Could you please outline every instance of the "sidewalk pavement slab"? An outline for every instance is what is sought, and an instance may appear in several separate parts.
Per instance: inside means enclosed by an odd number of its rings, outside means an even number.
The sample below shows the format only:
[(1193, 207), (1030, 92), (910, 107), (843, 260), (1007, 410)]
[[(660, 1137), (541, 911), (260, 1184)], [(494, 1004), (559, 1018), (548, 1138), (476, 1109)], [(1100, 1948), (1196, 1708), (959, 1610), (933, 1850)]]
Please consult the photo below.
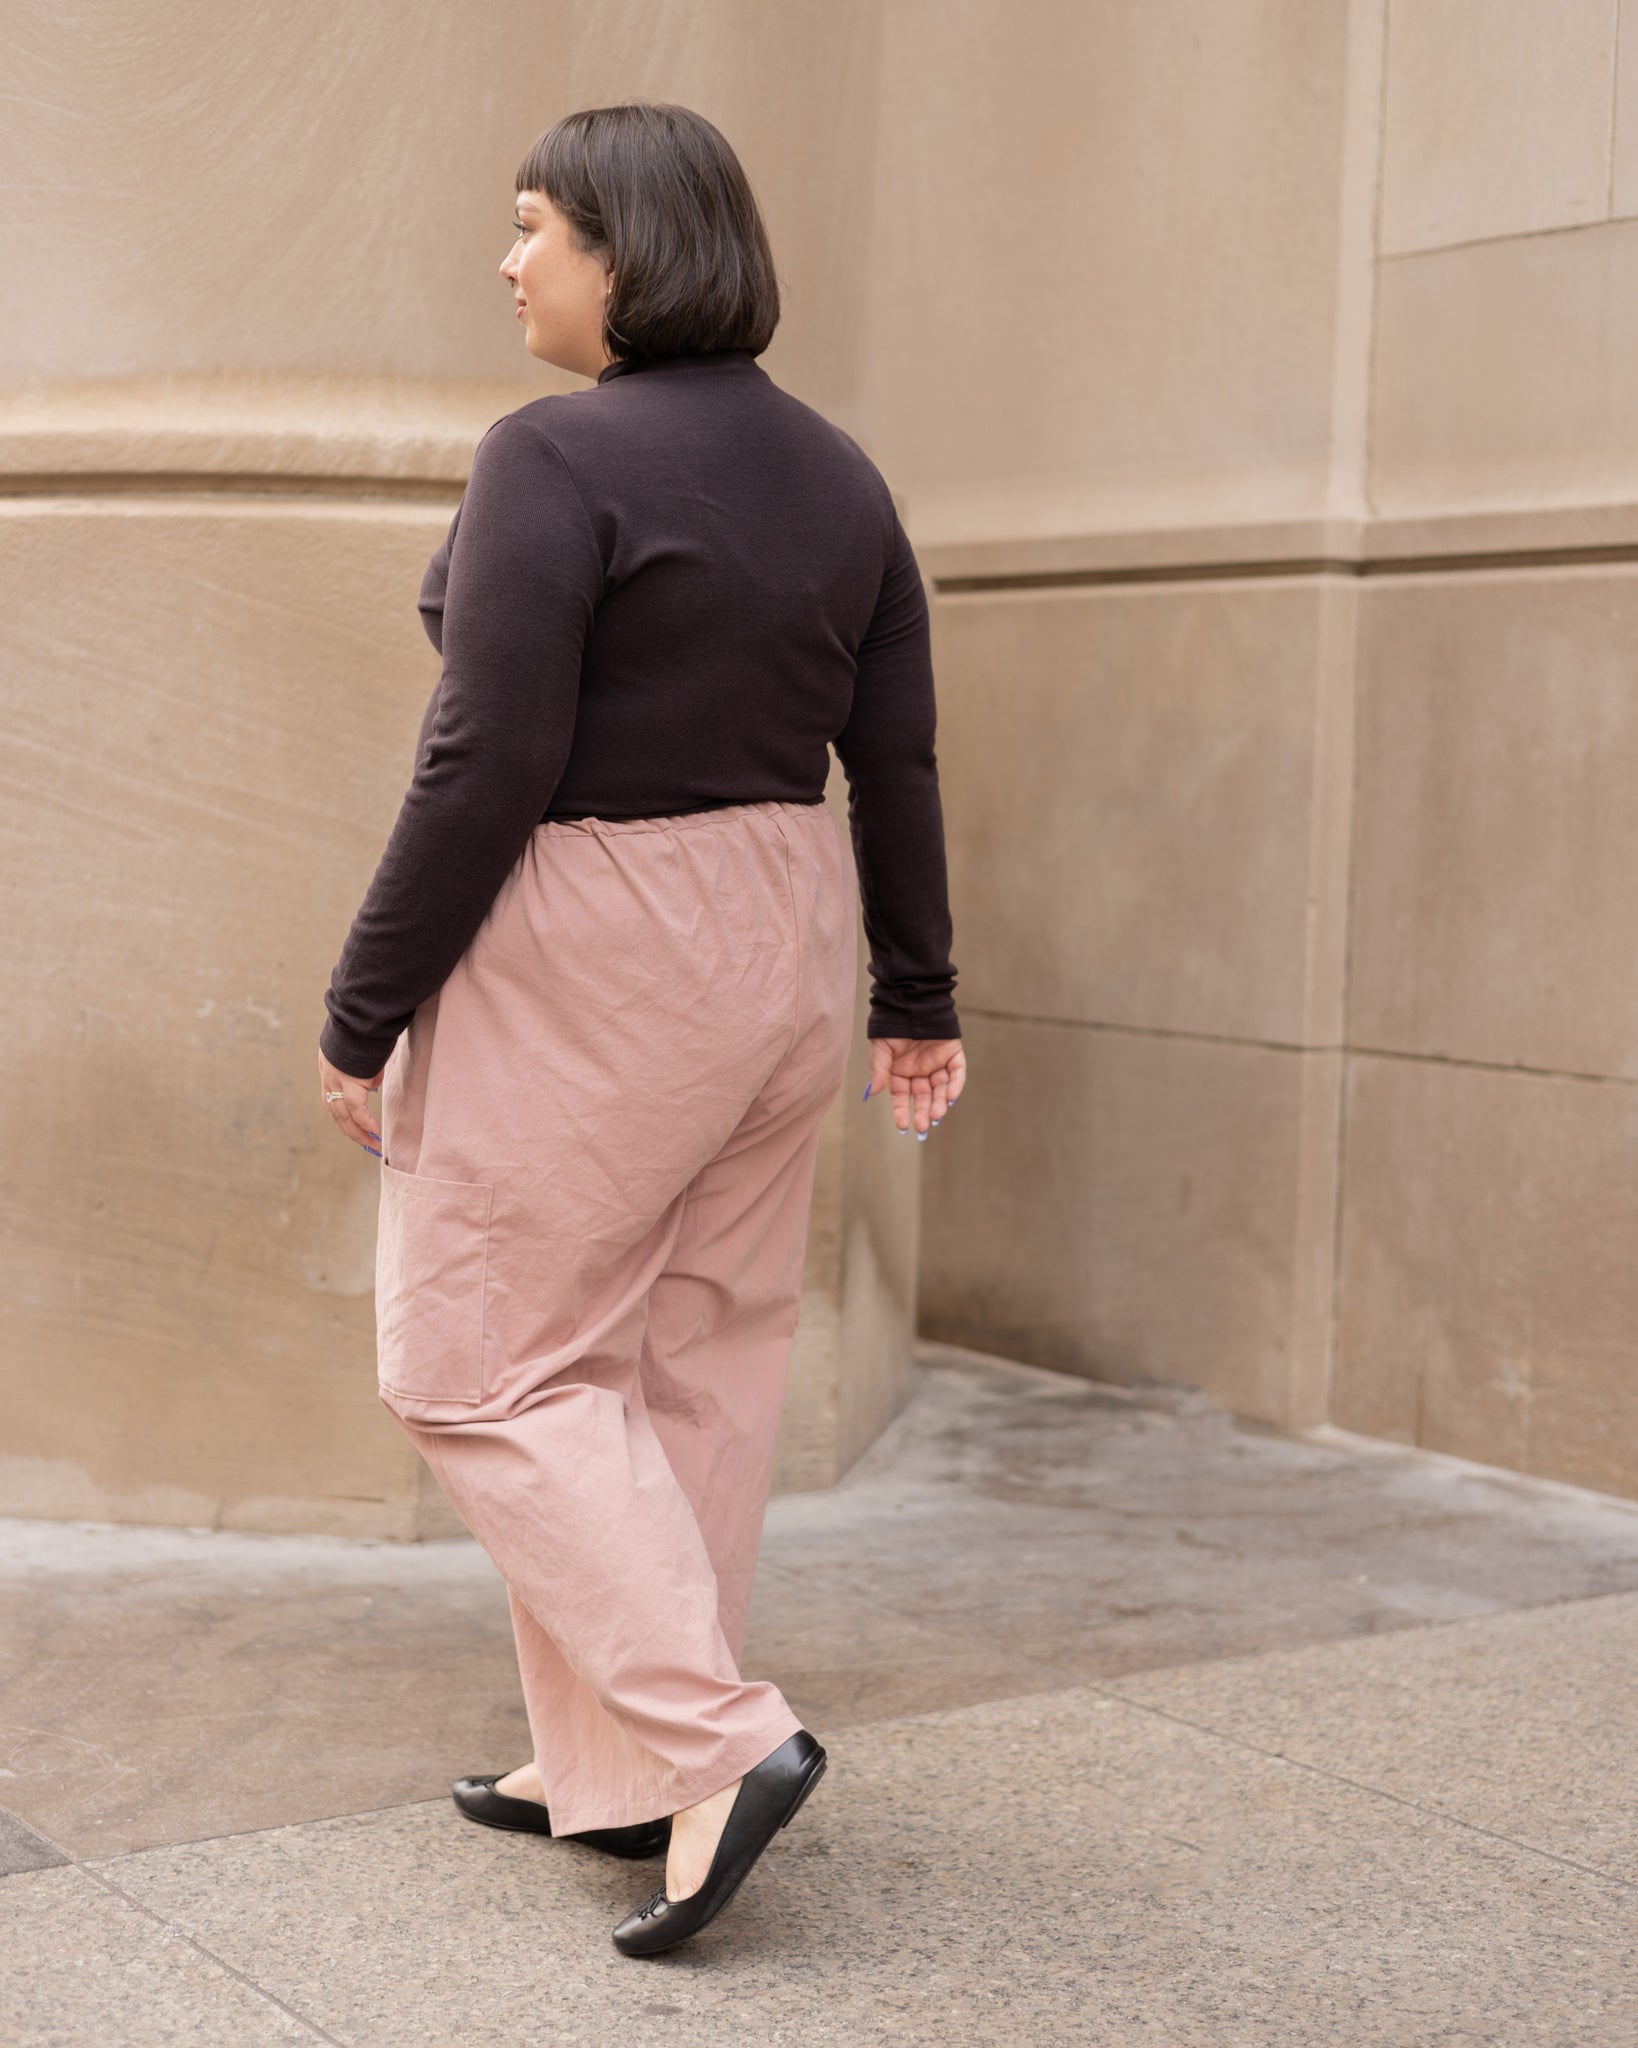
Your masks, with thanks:
[(474, 1828), (447, 1801), (449, 1779), (527, 1755), (502, 1587), (475, 1544), (384, 1545), (142, 1529), (0, 1524), (0, 1900), (0, 2048), (131, 2048), (321, 2040), (351, 2048), (875, 2042), (1136, 2048), (1631, 2046), (1638, 2038), (1638, 1505), (1323, 1430), (1290, 1437), (1237, 1422), (1190, 1388), (1113, 1389), (928, 1345), (912, 1405), (835, 1490), (771, 1503), (745, 1669), (776, 1678), (831, 1753), (826, 1779), (717, 1923), (669, 1957), (637, 1963), (612, 1950), (608, 1929), (662, 1879), (664, 1863), (620, 1864), (577, 1845)]
[[(612, 1950), (608, 1929), (656, 1880), (581, 1847), (475, 1829), (444, 1802), (137, 1854), (98, 1867), (119, 1889), (338, 2041), (380, 2048), (488, 2048), (488, 2044), (852, 2044), (1109, 2044), (1109, 2048), (1250, 2048), (1548, 2042), (1626, 2048), (1638, 2037), (1638, 1889), (1595, 1871), (1091, 1688), (867, 1724), (834, 1736), (826, 1780), (718, 1922), (671, 1957), (636, 1963)], [(1329, 1647), (1305, 1692), (1334, 1706), (1354, 1697), (1353, 1668), (1380, 1644)], [(1277, 1696), (1300, 1657), (1252, 1658)], [(1539, 1619), (1510, 1617), (1516, 1651)], [(1244, 1668), (1246, 1696), (1270, 1703)]]

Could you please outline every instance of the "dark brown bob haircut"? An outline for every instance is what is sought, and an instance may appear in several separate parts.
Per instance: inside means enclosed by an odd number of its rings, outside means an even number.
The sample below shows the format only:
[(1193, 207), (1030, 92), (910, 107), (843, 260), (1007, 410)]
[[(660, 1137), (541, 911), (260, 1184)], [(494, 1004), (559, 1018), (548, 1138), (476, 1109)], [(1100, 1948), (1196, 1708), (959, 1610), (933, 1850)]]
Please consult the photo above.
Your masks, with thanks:
[(538, 138), (517, 169), (516, 191), (541, 193), (567, 220), (582, 251), (607, 255), (613, 286), (605, 301), (604, 340), (608, 355), (640, 362), (733, 349), (759, 354), (767, 347), (780, 318), (780, 297), (769, 241), (749, 183), (733, 149), (714, 124), (686, 107), (663, 103), (634, 102), (566, 114)]

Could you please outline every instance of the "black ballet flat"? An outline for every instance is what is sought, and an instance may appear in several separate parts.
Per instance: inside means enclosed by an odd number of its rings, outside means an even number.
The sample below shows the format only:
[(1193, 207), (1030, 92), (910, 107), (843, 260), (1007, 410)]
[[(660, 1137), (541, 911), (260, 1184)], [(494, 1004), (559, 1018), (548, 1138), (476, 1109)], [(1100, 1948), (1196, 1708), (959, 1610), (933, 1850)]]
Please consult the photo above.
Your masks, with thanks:
[[(459, 1811), (478, 1823), (506, 1830), (553, 1835), (549, 1813), (545, 1803), (501, 1794), (494, 1790), (499, 1774), (463, 1777), (452, 1786), (452, 1797)], [(671, 1830), (670, 1816), (630, 1826), (579, 1832), (558, 1838), (579, 1842), (614, 1855), (634, 1859), (652, 1856), (668, 1848)]]
[(704, 1927), (726, 1906), (774, 1835), (790, 1822), (826, 1768), (826, 1752), (806, 1730), (799, 1730), (743, 1777), (706, 1877), (699, 1889), (678, 1902), (670, 1900), (662, 1886), (642, 1908), (633, 1911), (612, 1930), (615, 1947), (629, 1956), (651, 1956), (673, 1947)]

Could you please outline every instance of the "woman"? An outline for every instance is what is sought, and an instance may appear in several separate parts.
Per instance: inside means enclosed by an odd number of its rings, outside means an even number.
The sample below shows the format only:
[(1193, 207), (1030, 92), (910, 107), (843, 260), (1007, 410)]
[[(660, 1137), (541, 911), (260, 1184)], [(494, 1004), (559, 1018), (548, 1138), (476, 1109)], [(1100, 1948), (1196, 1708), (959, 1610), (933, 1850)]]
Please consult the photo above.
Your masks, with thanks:
[[(519, 169), (517, 239), (502, 265), (531, 354), (596, 382), (528, 403), (494, 423), (476, 447), (467, 490), (424, 579), (419, 608), (443, 660), (400, 815), (332, 977), (321, 1041), (323, 1098), (340, 1130), (383, 1160), (376, 1303), (381, 1394), (506, 1580), (535, 1758), (506, 1776), (459, 1780), (455, 1801), (474, 1820), (579, 1838), (620, 1855), (667, 1854), (664, 1886), (613, 1930), (623, 1953), (657, 1954), (712, 1919), (818, 1779), (826, 1757), (774, 1686), (737, 1670), (800, 1292), (820, 1119), (840, 1088), (854, 1015), (860, 903), (872, 962), (870, 1094), (890, 1091), (897, 1130), (925, 1140), (965, 1083), (953, 986), (925, 592), (887, 487), (856, 442), (775, 385), (757, 363), (780, 317), (772, 255), (742, 168), (715, 126), (682, 107), (638, 103), (567, 115), (538, 140)], [(849, 781), (848, 834), (822, 798), (832, 742)]]

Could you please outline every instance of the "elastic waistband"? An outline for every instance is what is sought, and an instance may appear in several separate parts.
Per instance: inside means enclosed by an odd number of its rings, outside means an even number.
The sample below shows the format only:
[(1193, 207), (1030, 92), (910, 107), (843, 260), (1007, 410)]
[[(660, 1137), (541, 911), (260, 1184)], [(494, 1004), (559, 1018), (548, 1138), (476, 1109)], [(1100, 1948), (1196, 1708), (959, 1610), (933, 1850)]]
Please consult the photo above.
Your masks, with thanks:
[(697, 829), (754, 816), (780, 816), (809, 817), (828, 808), (824, 796), (813, 800), (758, 800), (707, 807), (684, 812), (632, 818), (608, 818), (546, 819), (535, 827), (535, 832), (556, 836), (579, 834), (602, 837), (629, 833)]

